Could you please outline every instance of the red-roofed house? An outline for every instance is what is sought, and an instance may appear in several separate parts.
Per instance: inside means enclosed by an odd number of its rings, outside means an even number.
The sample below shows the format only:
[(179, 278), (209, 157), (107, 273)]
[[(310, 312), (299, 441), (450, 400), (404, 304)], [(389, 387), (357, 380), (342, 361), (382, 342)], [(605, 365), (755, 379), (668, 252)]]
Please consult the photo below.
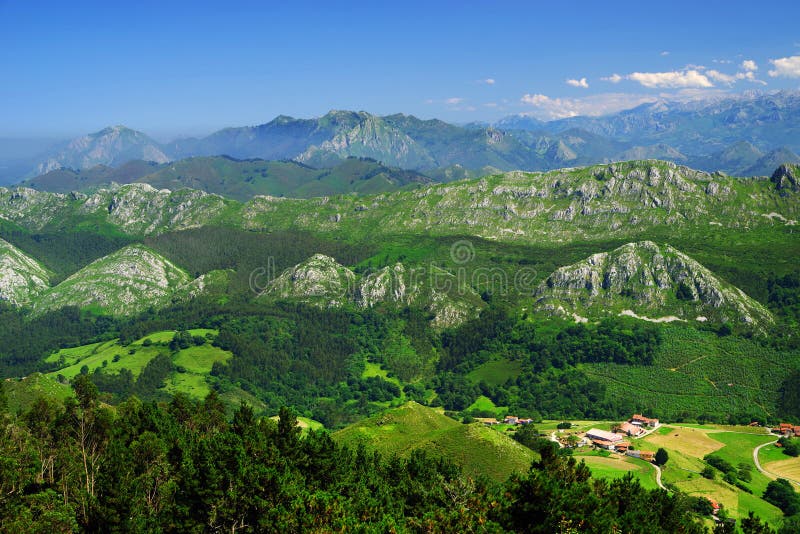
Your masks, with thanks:
[(592, 443), (596, 446), (605, 449), (610, 450), (614, 450), (614, 445), (611, 441), (600, 439), (592, 439)]
[(649, 418), (644, 416), (640, 414), (634, 414), (629, 422), (634, 425), (641, 426), (646, 426), (652, 428), (659, 427), (659, 420), (655, 418)]
[(639, 426), (635, 425), (629, 422), (623, 422), (620, 426), (620, 432), (627, 434), (629, 436), (638, 436), (645, 431)]

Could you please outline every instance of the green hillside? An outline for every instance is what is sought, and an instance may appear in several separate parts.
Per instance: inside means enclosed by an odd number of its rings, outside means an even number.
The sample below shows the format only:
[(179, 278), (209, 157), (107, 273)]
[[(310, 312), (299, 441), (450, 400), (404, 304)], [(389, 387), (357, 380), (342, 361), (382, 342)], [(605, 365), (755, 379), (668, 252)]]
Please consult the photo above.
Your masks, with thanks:
[(13, 413), (25, 412), (37, 399), (42, 398), (59, 404), (65, 399), (74, 395), (71, 387), (58, 381), (53, 377), (39, 373), (35, 373), (25, 377), (17, 379), (7, 378), (0, 383), (8, 403), (8, 412)]
[(778, 393), (788, 375), (800, 367), (800, 353), (776, 350), (757, 342), (733, 336), (720, 337), (715, 334), (679, 325), (663, 325), (662, 330), (663, 342), (655, 351), (652, 365), (646, 366), (620, 365), (612, 363), (583, 364), (581, 368), (588, 376), (604, 385), (610, 397), (624, 400), (636, 409), (658, 414), (668, 420), (702, 417), (719, 418), (732, 413), (749, 414), (759, 419), (776, 417)]
[(100, 166), (82, 170), (58, 169), (19, 184), (41, 191), (64, 193), (75, 191), (90, 192), (113, 184), (146, 183), (158, 189), (174, 190), (188, 188), (200, 190), (244, 202), (256, 195), (303, 198), (352, 193), (373, 194), (418, 187), (432, 182), (429, 178), (419, 173), (386, 166), (373, 159), (350, 157), (325, 168), (316, 168), (289, 160), (273, 161), (258, 159), (239, 160), (225, 156), (210, 156), (189, 158), (161, 164), (139, 161), (131, 161), (117, 168)]
[[(653, 159), (539, 173), (514, 172), (465, 181), (368, 196), (341, 195), (322, 199), (292, 199), (260, 196), (242, 204), (196, 190), (165, 191), (137, 183), (88, 195), (60, 195), (25, 189), (13, 190), (0, 188), (0, 212), (6, 219), (31, 230), (71, 225), (108, 224), (129, 235), (148, 235), (200, 225), (225, 224), (253, 230), (276, 229), (307, 230), (361, 241), (407, 233), (456, 236), (471, 235), (495, 240), (543, 244), (645, 238), (674, 243), (678, 237), (690, 236), (709, 244), (731, 240), (732, 233), (776, 243), (787, 238), (800, 214), (796, 187), (788, 187), (767, 179), (737, 179), (718, 174), (709, 174)], [(658, 238), (667, 233), (671, 239)]]
[[(638, 448), (649, 450), (663, 448), (668, 452), (669, 460), (663, 470), (662, 479), (664, 483), (689, 495), (712, 498), (724, 506), (729, 516), (740, 519), (752, 511), (772, 525), (779, 525), (783, 515), (781, 511), (761, 498), (770, 479), (758, 471), (753, 462), (753, 451), (758, 445), (775, 441), (775, 437), (767, 435), (763, 428), (702, 426), (669, 425), (663, 427), (649, 436), (635, 442)], [(740, 477), (735, 481), (740, 487), (724, 479), (724, 473), (714, 468), (714, 478), (703, 477), (700, 473), (708, 464), (703, 460), (708, 454), (722, 459), (734, 467)], [(747, 475), (742, 475), (742, 466), (746, 466)]]
[(538, 456), (534, 452), (496, 431), (477, 423), (466, 425), (457, 422), (432, 409), (410, 401), (403, 406), (369, 418), (334, 433), (332, 437), (338, 442), (354, 446), (362, 444), (386, 454), (408, 455), (412, 450), (422, 449), (449, 459), (459, 464), (469, 473), (487, 475), (499, 481), (504, 480), (513, 472), (525, 473), (529, 468), (531, 462)]
[(123, 346), (118, 339), (87, 345), (59, 350), (44, 360), (58, 368), (45, 376), (52, 378), (62, 377), (71, 380), (81, 372), (94, 373), (119, 377), (120, 372), (130, 372), (134, 381), (138, 379), (149, 363), (159, 356), (167, 356), (173, 364), (162, 377), (164, 384), (156, 389), (173, 394), (182, 393), (197, 399), (204, 398), (211, 390), (209, 380), (213, 364), (226, 362), (232, 357), (231, 353), (212, 346), (207, 340), (212, 339), (217, 335), (217, 331), (208, 329), (193, 329), (187, 331), (189, 335), (203, 342), (182, 348), (172, 348), (170, 344), (177, 332), (173, 331), (156, 332)]

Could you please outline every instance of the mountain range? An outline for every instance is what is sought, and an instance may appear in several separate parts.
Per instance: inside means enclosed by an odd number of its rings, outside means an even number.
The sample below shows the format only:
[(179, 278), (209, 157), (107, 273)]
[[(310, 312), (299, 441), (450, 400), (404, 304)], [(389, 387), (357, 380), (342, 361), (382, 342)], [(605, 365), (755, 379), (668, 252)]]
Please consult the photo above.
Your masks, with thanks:
[[(0, 216), (14, 237), (23, 232), (59, 233), (86, 230), (124, 236), (136, 243), (146, 238), (199, 227), (220, 226), (255, 231), (305, 231), (330, 238), (369, 242), (403, 234), (456, 237), (470, 235), (500, 242), (536, 244), (608, 242), (612, 238), (631, 242), (611, 252), (599, 251), (581, 262), (559, 268), (530, 290), (534, 310), (574, 317), (600, 317), (610, 312), (651, 319), (671, 315), (677, 320), (728, 322), (759, 327), (772, 321), (769, 311), (680, 251), (648, 241), (635, 241), (643, 234), (654, 235), (669, 227), (669, 239), (734, 233), (771, 236), (791, 233), (799, 218), (800, 166), (783, 165), (768, 179), (736, 179), (657, 161), (640, 161), (537, 173), (514, 172), (449, 184), (429, 184), (419, 189), (371, 195), (294, 199), (258, 196), (244, 203), (185, 187), (175, 192), (138, 183), (97, 190), (91, 194), (42, 192), (26, 188), (0, 189)], [(39, 261), (8, 242), (0, 242), (0, 299), (41, 312), (71, 305), (102, 313), (130, 314), (195, 296), (209, 288), (225, 288), (227, 274), (215, 271), (200, 272), (176, 264), (156, 250), (134, 243), (85, 265), (51, 288), (51, 274)], [(448, 327), (471, 319), (485, 304), (456, 261), (457, 273), (433, 263), (426, 265), (381, 259), (375, 269), (350, 269), (325, 254), (317, 254), (283, 272), (261, 290), (261, 299), (301, 301), (323, 307), (370, 308), (377, 306), (416, 307), (430, 315), (432, 327)]]
[(372, 159), (349, 157), (328, 168), (319, 169), (291, 160), (270, 161), (261, 159), (238, 160), (227, 156), (208, 156), (188, 158), (161, 164), (139, 160), (129, 161), (117, 167), (101, 165), (82, 170), (60, 168), (21, 183), (21, 186), (49, 192), (66, 193), (73, 191), (91, 191), (116, 184), (143, 183), (159, 189), (172, 189), (190, 188), (217, 194), (244, 202), (257, 195), (303, 198), (349, 193), (370, 194), (418, 187), (433, 181), (421, 173), (385, 166)]
[[(57, 146), (32, 161), (26, 179), (59, 169), (89, 170), (96, 175), (110, 172), (102, 166), (120, 167), (136, 159), (164, 164), (190, 158), (183, 185), (196, 186), (208, 172), (198, 167), (202, 157), (225, 156), (237, 159), (292, 160), (315, 169), (334, 168), (349, 158), (368, 158), (392, 168), (408, 169), (440, 181), (472, 177), (498, 171), (522, 170), (535, 171), (635, 159), (663, 159), (709, 171), (719, 170), (738, 176), (765, 175), (781, 163), (800, 163), (800, 92), (787, 91), (774, 93), (750, 93), (685, 102), (659, 101), (603, 117), (576, 117), (545, 122), (526, 116), (511, 116), (490, 125), (472, 124), (461, 126), (399, 114), (379, 116), (364, 112), (334, 111), (313, 120), (280, 116), (262, 125), (226, 128), (203, 138), (187, 138), (161, 144), (142, 133), (117, 125)], [(277, 181), (290, 180), (296, 170), (290, 168), (274, 173)], [(35, 181), (42, 187), (65, 188), (55, 183), (52, 177)], [(234, 170), (229, 178), (234, 181), (239, 174)], [(311, 172), (306, 183), (315, 179)]]

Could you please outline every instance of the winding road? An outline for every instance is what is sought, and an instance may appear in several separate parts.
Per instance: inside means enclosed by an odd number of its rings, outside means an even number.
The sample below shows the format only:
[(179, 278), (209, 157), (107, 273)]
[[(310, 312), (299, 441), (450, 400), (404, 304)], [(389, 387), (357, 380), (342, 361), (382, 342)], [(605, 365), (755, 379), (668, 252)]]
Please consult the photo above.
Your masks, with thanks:
[(666, 490), (668, 489), (662, 484), (661, 476), (662, 478), (662, 472), (661, 468), (657, 465), (653, 463), (651, 465), (655, 468), (656, 472), (656, 480), (657, 484), (661, 489)]
[[(765, 446), (777, 443), (777, 440), (762, 444), (754, 448), (753, 453), (753, 460), (756, 467), (760, 472), (769, 478), (774, 480), (780, 477), (771, 473), (765, 470), (761, 465), (758, 456), (760, 449)], [(792, 479), (786, 479), (790, 482), (795, 485), (800, 486), (800, 482)]]

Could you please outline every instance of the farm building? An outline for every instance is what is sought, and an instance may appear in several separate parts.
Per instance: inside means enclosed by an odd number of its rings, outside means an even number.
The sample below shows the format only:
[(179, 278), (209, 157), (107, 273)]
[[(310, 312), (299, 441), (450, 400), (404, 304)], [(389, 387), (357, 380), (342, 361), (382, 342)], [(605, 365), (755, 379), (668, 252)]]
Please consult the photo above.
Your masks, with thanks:
[(604, 449), (610, 450), (614, 451), (614, 445), (615, 444), (610, 441), (602, 439), (592, 439), (592, 444), (593, 444), (597, 447)]
[(489, 426), (494, 425), (498, 425), (499, 421), (495, 418), (476, 418), (477, 421), (485, 425)]
[(656, 418), (649, 418), (644, 416), (640, 414), (634, 414), (629, 421), (632, 425), (643, 427), (655, 428), (659, 426), (659, 420)]
[(637, 458), (647, 461), (652, 462), (654, 459), (655, 454), (653, 451), (633, 450), (627, 450), (626, 455)]
[(516, 416), (510, 416), (510, 415), (505, 417), (504, 422), (506, 424), (517, 424), (519, 420), (520, 419)]
[(641, 426), (635, 425), (629, 422), (625, 422), (620, 425), (620, 432), (621, 432), (630, 436), (637, 436), (643, 433), (644, 431)]
[(607, 441), (613, 444), (622, 441), (623, 435), (593, 428), (586, 432), (586, 437), (592, 440), (600, 440)]
[(773, 431), (777, 431), (780, 434), (786, 436), (793, 436), (800, 437), (800, 426), (796, 426), (789, 423), (781, 423), (777, 429), (773, 429)]

